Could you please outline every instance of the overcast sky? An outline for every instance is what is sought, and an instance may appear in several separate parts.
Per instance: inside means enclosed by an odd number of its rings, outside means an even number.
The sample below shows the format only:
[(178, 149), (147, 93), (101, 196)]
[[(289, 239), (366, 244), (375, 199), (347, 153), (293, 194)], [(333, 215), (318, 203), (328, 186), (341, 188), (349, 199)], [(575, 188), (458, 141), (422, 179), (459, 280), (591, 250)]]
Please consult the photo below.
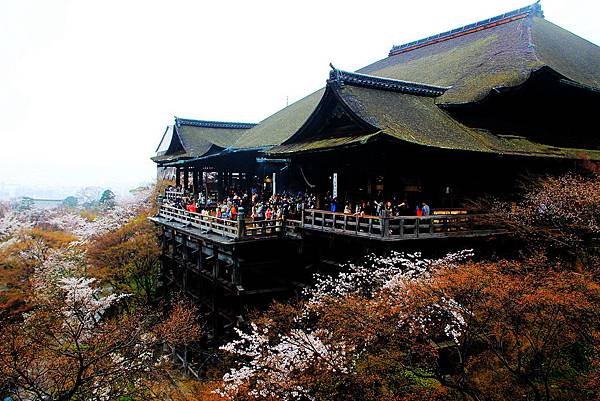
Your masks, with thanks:
[[(27, 183), (41, 186), (64, 185), (132, 185), (153, 179), (156, 169), (150, 160), (164, 130), (175, 116), (200, 119), (257, 122), (285, 106), (324, 85), (331, 62), (340, 69), (353, 70), (385, 57), (393, 44), (400, 44), (515, 9), (531, 3), (523, 0), (484, 1), (480, 0), (399, 1), (268, 1), (101, 0), (0, 0), (0, 136), (1, 140), (0, 183)], [(597, 21), (600, 9), (599, 0), (543, 0), (542, 5), (547, 19), (599, 45), (600, 29)]]

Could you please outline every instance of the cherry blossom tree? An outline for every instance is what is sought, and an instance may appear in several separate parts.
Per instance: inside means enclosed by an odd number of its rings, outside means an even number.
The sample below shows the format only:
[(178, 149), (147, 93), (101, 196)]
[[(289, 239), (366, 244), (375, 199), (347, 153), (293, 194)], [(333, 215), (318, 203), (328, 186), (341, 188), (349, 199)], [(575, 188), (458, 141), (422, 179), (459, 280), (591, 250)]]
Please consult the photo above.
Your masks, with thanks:
[(363, 263), (349, 266), (347, 270), (335, 276), (317, 276), (315, 285), (305, 291), (306, 299), (297, 306), (276, 305), (234, 340), (222, 347), (223, 351), (235, 356), (238, 364), (225, 375), (218, 393), (231, 399), (270, 399), (293, 400), (316, 399), (377, 400), (382, 398), (396, 400), (439, 399), (495, 400), (516, 399), (548, 400), (555, 399), (593, 399), (597, 393), (583, 383), (595, 383), (595, 361), (600, 354), (596, 335), (599, 325), (600, 287), (590, 274), (576, 272), (549, 265), (547, 259), (488, 262), (474, 259), (471, 251), (463, 251), (430, 261), (419, 254), (393, 253), (388, 257), (370, 256)]
[(100, 287), (94, 286), (94, 278), (72, 277), (58, 280), (56, 291), (48, 291), (52, 296), (40, 298), (36, 308), (22, 320), (7, 324), (0, 335), (0, 376), (4, 377), (9, 395), (20, 400), (114, 400), (123, 397), (141, 396), (148, 399), (152, 397), (151, 386), (166, 370), (161, 365), (164, 361), (158, 352), (164, 342), (157, 334), (171, 330), (184, 337), (171, 338), (170, 341), (194, 341), (199, 334), (194, 313), (183, 314), (177, 308), (166, 322), (161, 322), (160, 314), (147, 310), (115, 313), (115, 307), (126, 295), (104, 294)]

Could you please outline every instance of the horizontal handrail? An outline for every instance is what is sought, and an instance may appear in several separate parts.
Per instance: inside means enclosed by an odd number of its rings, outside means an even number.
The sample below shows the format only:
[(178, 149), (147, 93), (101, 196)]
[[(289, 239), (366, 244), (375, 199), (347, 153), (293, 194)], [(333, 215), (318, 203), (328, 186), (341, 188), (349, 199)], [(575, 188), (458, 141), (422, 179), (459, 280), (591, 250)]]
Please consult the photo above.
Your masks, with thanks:
[(303, 212), (302, 223), (302, 228), (314, 229), (324, 231), (330, 231), (358, 236), (380, 237), (388, 239), (401, 239), (463, 235), (475, 235), (491, 232), (494, 228), (486, 224), (486, 214), (454, 214), (419, 216), (392, 216), (388, 217), (372, 216), (364, 216), (312, 209), (308, 209)]
[(281, 218), (275, 219), (251, 221), (239, 220), (232, 220), (188, 211), (168, 205), (161, 205), (159, 209), (158, 215), (165, 218), (170, 219), (226, 237), (234, 239), (277, 236), (284, 233), (285, 220)]
[(169, 190), (165, 190), (165, 197), (168, 199), (175, 199), (180, 198), (184, 196), (184, 191)]
[(398, 216), (386, 217), (354, 215), (313, 209), (304, 209), (300, 220), (288, 220), (283, 218), (259, 220), (248, 220), (244, 219), (232, 220), (188, 211), (167, 205), (161, 205), (159, 209), (159, 216), (204, 230), (225, 237), (236, 240), (245, 239), (278, 237), (288, 234), (292, 235), (299, 229), (317, 230), (355, 236), (397, 240), (402, 239), (479, 235), (487, 235), (498, 231), (498, 227), (494, 227), (489, 224), (488, 214), (455, 214), (420, 216)]

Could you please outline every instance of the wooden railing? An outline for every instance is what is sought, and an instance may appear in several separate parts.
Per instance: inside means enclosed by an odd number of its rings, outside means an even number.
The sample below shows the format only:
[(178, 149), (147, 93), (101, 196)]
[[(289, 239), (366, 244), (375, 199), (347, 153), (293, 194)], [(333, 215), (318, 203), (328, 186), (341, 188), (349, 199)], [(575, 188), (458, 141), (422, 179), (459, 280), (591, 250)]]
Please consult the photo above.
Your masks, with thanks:
[(203, 215), (198, 213), (186, 211), (175, 207), (163, 204), (159, 209), (158, 216), (169, 220), (178, 222), (204, 231), (213, 234), (232, 239), (244, 239), (274, 237), (285, 235), (285, 221), (282, 219), (276, 219), (256, 221), (239, 220), (232, 220)]
[(303, 211), (302, 228), (308, 229), (333, 232), (343, 234), (393, 240), (432, 237), (442, 237), (480, 235), (490, 234), (499, 230), (487, 224), (486, 215), (476, 214), (462, 214), (423, 216), (403, 216), (386, 218), (373, 216), (358, 216), (312, 209)]
[(184, 196), (184, 192), (183, 190), (179, 191), (173, 190), (166, 190), (165, 193), (165, 198), (169, 200), (175, 200)]
[(360, 216), (309, 209), (303, 211), (301, 220), (295, 220), (277, 219), (254, 221), (247, 219), (229, 220), (187, 211), (164, 204), (159, 209), (159, 216), (170, 221), (175, 221), (200, 230), (234, 240), (270, 238), (298, 233), (300, 229), (328, 232), (359, 237), (367, 237), (373, 239), (392, 240), (462, 236), (475, 236), (493, 234), (502, 231), (495, 227), (491, 226), (489, 216), (480, 214), (461, 214), (422, 216), (403, 216), (386, 218), (373, 216)]

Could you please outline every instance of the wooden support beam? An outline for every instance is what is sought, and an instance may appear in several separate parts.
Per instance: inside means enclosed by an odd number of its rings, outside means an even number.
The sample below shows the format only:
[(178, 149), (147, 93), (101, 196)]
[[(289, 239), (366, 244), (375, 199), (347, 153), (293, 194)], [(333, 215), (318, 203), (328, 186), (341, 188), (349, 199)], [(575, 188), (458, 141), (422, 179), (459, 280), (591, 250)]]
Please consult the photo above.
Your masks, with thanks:
[(188, 167), (183, 167), (183, 183), (184, 191), (187, 191), (188, 189), (188, 184), (189, 174)]
[(178, 167), (176, 167), (176, 171), (175, 175), (176, 183), (175, 185), (178, 187), (180, 186), (181, 182), (181, 169)]
[(217, 173), (217, 179), (218, 183), (217, 184), (219, 201), (223, 199), (224, 187), (224, 174), (222, 170), (218, 170)]
[(199, 183), (198, 182), (198, 172), (197, 168), (192, 168), (192, 182), (193, 192), (196, 197), (198, 194)]

